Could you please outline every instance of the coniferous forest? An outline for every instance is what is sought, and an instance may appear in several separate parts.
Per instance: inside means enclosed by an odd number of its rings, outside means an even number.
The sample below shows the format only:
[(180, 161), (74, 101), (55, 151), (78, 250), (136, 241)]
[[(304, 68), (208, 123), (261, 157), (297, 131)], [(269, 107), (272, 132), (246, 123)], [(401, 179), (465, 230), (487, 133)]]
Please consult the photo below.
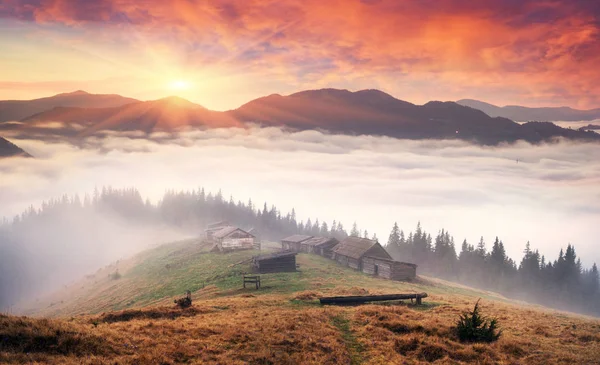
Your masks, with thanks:
[[(335, 220), (330, 223), (317, 219), (297, 220), (295, 212), (280, 212), (275, 205), (257, 204), (251, 200), (244, 202), (224, 197), (220, 191), (215, 194), (205, 192), (202, 188), (192, 191), (166, 191), (161, 199), (155, 203), (145, 200), (135, 188), (119, 189), (105, 187), (85, 196), (66, 196), (45, 202), (38, 208), (32, 207), (11, 220), (4, 218), (0, 225), (0, 297), (0, 307), (17, 300), (36, 287), (36, 279), (50, 274), (53, 265), (36, 265), (36, 271), (28, 271), (18, 262), (28, 262), (25, 256), (30, 254), (29, 240), (40, 227), (56, 227), (48, 241), (57, 242), (66, 237), (80, 245), (86, 245), (86, 240), (95, 239), (90, 235), (88, 227), (82, 228), (81, 222), (96, 221), (101, 217), (129, 226), (142, 227), (167, 227), (198, 237), (206, 225), (214, 221), (225, 220), (246, 229), (255, 228), (261, 239), (277, 241), (288, 235), (297, 234), (332, 236), (341, 239), (350, 235), (378, 239), (366, 230), (359, 230), (355, 222), (348, 233), (343, 223)], [(546, 258), (528, 244), (524, 244), (523, 256), (517, 261), (507, 257), (503, 242), (497, 237), (489, 243), (482, 238), (477, 244), (463, 241), (458, 250), (454, 239), (447, 230), (441, 229), (435, 237), (424, 231), (419, 223), (414, 231), (406, 234), (394, 223), (385, 247), (396, 260), (419, 264), (418, 274), (433, 276), (504, 294), (508, 297), (539, 303), (546, 306), (600, 316), (600, 283), (597, 265), (584, 269), (573, 245), (569, 245), (558, 253), (556, 258)], [(7, 275), (11, 270), (19, 275)]]
[(508, 297), (534, 302), (555, 308), (596, 315), (600, 315), (600, 294), (598, 269), (595, 262), (591, 268), (584, 268), (573, 245), (568, 244), (565, 251), (561, 249), (554, 260), (542, 255), (527, 242), (523, 248), (523, 256), (518, 262), (507, 256), (503, 242), (497, 237), (488, 245), (482, 236), (475, 245), (463, 240), (458, 252), (454, 238), (444, 229), (440, 230), (435, 237), (424, 231), (419, 223), (414, 231), (406, 234), (395, 223), (390, 233), (386, 248), (396, 260), (412, 262), (419, 265), (419, 273), (462, 283), (470, 286), (501, 293)]

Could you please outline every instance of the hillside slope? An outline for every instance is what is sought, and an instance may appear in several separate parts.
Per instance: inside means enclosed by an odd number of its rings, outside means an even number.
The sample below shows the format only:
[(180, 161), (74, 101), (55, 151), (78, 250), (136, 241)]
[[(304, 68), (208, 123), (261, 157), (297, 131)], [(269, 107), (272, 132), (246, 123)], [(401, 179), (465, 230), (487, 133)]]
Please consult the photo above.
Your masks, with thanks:
[[(423, 278), (412, 284), (376, 279), (342, 267), (325, 258), (304, 253), (298, 256), (299, 272), (262, 275), (263, 289), (241, 289), (240, 273), (249, 269), (243, 264), (235, 265), (255, 253), (250, 251), (224, 255), (207, 253), (206, 248), (194, 240), (161, 246), (102, 270), (67, 289), (66, 296), (37, 313), (60, 315), (60, 319), (49, 320), (0, 316), (0, 363), (40, 362), (51, 363), (91, 363), (106, 362), (128, 364), (138, 363), (281, 364), (417, 364), (438, 363), (523, 364), (596, 363), (600, 355), (600, 321), (509, 301), (499, 296), (436, 280)], [(483, 297), (483, 314), (497, 317), (504, 332), (500, 340), (491, 344), (462, 344), (457, 341), (452, 328), (458, 314), (471, 308), (478, 297)], [(421, 308), (407, 304), (366, 305), (351, 307), (321, 306), (316, 299), (320, 295), (407, 292), (425, 291), (430, 294)], [(172, 302), (173, 296), (180, 296), (185, 289), (193, 290), (194, 306), (186, 310), (175, 309)], [(122, 276), (116, 280), (108, 276), (118, 268)], [(111, 308), (139, 308), (104, 313)], [(73, 315), (91, 312), (96, 315)]]
[(31, 157), (29, 154), (14, 144), (7, 140), (1, 137), (0, 138), (0, 158), (7, 157), (19, 156), (26, 157)]

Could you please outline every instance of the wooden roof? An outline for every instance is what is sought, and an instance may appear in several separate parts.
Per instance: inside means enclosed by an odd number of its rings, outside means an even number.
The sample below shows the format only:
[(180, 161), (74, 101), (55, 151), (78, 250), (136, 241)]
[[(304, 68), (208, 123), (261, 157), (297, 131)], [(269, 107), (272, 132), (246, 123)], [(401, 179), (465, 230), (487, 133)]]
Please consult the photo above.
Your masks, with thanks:
[(413, 263), (404, 262), (391, 259), (386, 259), (378, 257), (371, 256), (367, 256), (365, 257), (370, 258), (376, 260), (392, 263), (397, 263), (402, 264), (416, 268), (418, 267), (418, 265)]
[(355, 259), (359, 259), (365, 255), (371, 248), (378, 244), (377, 242), (369, 239), (357, 237), (347, 237), (334, 247), (333, 251), (337, 254)]
[(317, 247), (332, 242), (336, 243), (338, 242), (336, 238), (330, 237), (313, 237), (309, 239), (302, 242), (303, 245), (307, 245)]
[(296, 243), (300, 243), (309, 239), (313, 238), (313, 236), (301, 235), (292, 235), (281, 240), (283, 241)]
[(251, 235), (253, 235), (237, 227), (231, 226), (226, 226), (217, 231), (213, 233), (213, 237), (219, 238), (223, 238), (238, 230), (244, 233)]
[(217, 221), (219, 222), (214, 222), (207, 225), (207, 229), (213, 229), (219, 227), (231, 226), (231, 224), (227, 221)]

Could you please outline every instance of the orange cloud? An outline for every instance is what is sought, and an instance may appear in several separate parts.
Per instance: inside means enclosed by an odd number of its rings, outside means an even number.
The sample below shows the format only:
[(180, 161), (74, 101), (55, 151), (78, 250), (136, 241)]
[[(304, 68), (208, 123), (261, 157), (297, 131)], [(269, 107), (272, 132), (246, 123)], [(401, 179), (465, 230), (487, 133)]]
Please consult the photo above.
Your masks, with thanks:
[(64, 0), (10, 0), (0, 5), (0, 17), (45, 24), (60, 24), (107, 42), (116, 38), (134, 44), (141, 37), (157, 49), (164, 46), (186, 68), (216, 67), (231, 73), (277, 78), (293, 89), (317, 85), (356, 88), (364, 86), (381, 87), (409, 100), (448, 99), (476, 97), (498, 102), (516, 102), (532, 104), (569, 104), (581, 107), (591, 107), (600, 105), (600, 72), (596, 70), (600, 60), (600, 7), (592, 1), (527, 0), (481, 1), (456, 0), (424, 1), (400, 0), (276, 0), (212, 1), (178, 0), (167, 2), (157, 0), (141, 2), (130, 0), (69, 1)]

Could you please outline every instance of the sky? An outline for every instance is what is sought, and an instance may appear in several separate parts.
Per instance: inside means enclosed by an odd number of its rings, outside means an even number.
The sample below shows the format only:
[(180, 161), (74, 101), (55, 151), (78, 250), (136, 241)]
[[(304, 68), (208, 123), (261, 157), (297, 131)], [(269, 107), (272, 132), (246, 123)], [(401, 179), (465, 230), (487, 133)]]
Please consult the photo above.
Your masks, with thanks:
[[(600, 150), (596, 144), (568, 142), (534, 145), (523, 142), (492, 147), (477, 146), (463, 141), (400, 140), (386, 137), (333, 135), (315, 131), (291, 132), (275, 128), (236, 129), (230, 128), (179, 132), (168, 144), (109, 132), (105, 138), (87, 137), (84, 149), (67, 143), (49, 143), (36, 140), (19, 140), (19, 145), (34, 155), (35, 159), (0, 159), (0, 217), (12, 217), (32, 205), (36, 208), (44, 200), (68, 194), (91, 194), (96, 186), (137, 187), (143, 197), (157, 202), (167, 189), (194, 190), (203, 187), (214, 194), (221, 188), (224, 197), (244, 201), (250, 199), (258, 206), (275, 204), (284, 214), (294, 208), (300, 220), (341, 221), (348, 231), (354, 222), (385, 243), (395, 221), (408, 234), (420, 221), (424, 229), (433, 236), (443, 227), (453, 235), (459, 251), (463, 239), (474, 245), (483, 236), (489, 250), (496, 236), (504, 242), (509, 256), (519, 262), (527, 242), (547, 258), (555, 261), (561, 248), (573, 243), (586, 268), (600, 261), (598, 246), (600, 233)], [(82, 250), (79, 262), (84, 260), (84, 253), (94, 252), (94, 241), (90, 241)], [(52, 252), (63, 252), (62, 240)], [(70, 254), (62, 262), (68, 266)]]
[(453, 100), (473, 98), (501, 105), (600, 107), (600, 2), (592, 0), (420, 0), (175, 0), (171, 1), (155, 0), (1, 0), (0, 9), (0, 99), (28, 99), (81, 89), (94, 93), (115, 93), (146, 100), (178, 95), (211, 109), (224, 110), (235, 108), (252, 99), (274, 93), (287, 94), (306, 89), (333, 87), (353, 90), (378, 88), (404, 100), (421, 104), (431, 100)]

